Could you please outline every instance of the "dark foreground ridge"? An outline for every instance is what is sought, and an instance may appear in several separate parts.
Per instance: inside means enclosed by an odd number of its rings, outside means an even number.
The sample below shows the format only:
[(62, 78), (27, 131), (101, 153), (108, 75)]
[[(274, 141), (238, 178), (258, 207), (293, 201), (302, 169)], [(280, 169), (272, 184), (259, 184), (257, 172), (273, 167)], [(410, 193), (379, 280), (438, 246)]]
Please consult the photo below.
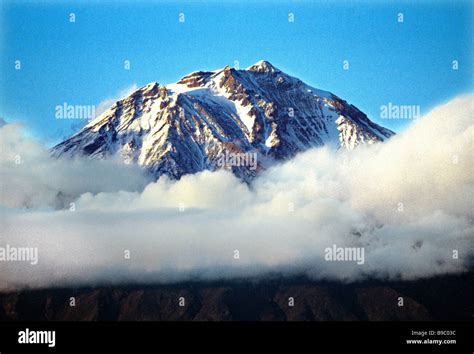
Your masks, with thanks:
[[(252, 282), (248, 281), (212, 283), (185, 283), (172, 285), (107, 287), (74, 289), (49, 289), (0, 294), (0, 321), (18, 320), (41, 321), (128, 321), (156, 320), (160, 321), (193, 320), (216, 321), (231, 320), (298, 321), (364, 320), (375, 321), (422, 321), (429, 320), (468, 321), (473, 319), (474, 271), (463, 275), (439, 277), (414, 281), (392, 282), (369, 281), (358, 283), (344, 284), (337, 282), (311, 282), (301, 279)], [(289, 306), (289, 298), (294, 298), (294, 306)], [(75, 306), (70, 306), (72, 296), (75, 300)], [(403, 306), (399, 306), (399, 297), (403, 298)]]

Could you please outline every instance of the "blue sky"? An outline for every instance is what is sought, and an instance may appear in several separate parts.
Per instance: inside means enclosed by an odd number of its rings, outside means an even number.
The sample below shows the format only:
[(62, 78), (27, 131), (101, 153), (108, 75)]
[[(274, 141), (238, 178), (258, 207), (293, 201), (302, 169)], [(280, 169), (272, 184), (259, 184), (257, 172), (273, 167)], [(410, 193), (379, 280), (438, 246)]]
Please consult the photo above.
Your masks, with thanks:
[[(262, 59), (318, 88), (330, 91), (358, 107), (375, 121), (396, 131), (402, 131), (410, 121), (380, 120), (380, 106), (390, 103), (420, 105), (422, 113), (457, 95), (473, 91), (473, 3), (468, 1), (380, 2), (304, 1), (218, 2), (124, 1), (114, 2), (16, 2), (5, 0), (1, 4), (0, 116), (9, 121), (18, 121), (26, 124), (30, 133), (51, 145), (78, 128), (81, 122), (55, 119), (55, 107), (60, 104), (95, 105), (134, 84), (141, 86), (153, 81), (170, 84), (191, 71), (214, 70), (238, 61), (243, 69)], [(459, 71), (452, 70), (452, 60), (459, 60)], [(124, 70), (123, 61), (130, 60), (131, 70)], [(404, 23), (397, 22), (397, 13), (404, 13)], [(15, 60), (21, 60), (22, 70), (15, 70)], [(185, 13), (185, 23), (178, 22), (179, 13)], [(76, 23), (69, 22), (69, 13), (75, 13)], [(349, 70), (343, 70), (343, 60), (349, 60)], [(288, 13), (294, 13), (294, 22), (288, 22)]]

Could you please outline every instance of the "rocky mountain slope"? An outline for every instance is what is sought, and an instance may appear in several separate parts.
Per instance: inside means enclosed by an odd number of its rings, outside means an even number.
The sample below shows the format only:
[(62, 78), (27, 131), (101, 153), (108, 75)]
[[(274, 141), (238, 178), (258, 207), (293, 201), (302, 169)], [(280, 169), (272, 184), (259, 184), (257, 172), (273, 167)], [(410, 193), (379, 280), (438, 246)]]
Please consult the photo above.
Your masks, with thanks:
[(127, 163), (136, 163), (146, 168), (157, 177), (165, 174), (172, 178), (178, 178), (185, 174), (221, 168), (231, 170), (238, 176), (248, 180), (275, 161), (289, 159), (299, 152), (318, 146), (329, 145), (335, 148), (353, 149), (358, 145), (383, 141), (393, 135), (393, 132), (372, 122), (357, 108), (331, 93), (313, 88), (302, 81), (281, 71), (266, 61), (261, 61), (244, 70), (237, 70), (229, 67), (209, 72), (198, 71), (185, 76), (175, 84), (163, 85), (153, 82), (137, 90), (127, 97), (119, 101), (84, 127), (81, 131), (52, 149), (53, 156), (72, 156), (85, 155), (95, 159), (118, 155)]
[[(21, 320), (68, 320), (72, 321), (121, 320), (206, 320), (210, 321), (233, 320), (271, 320), (276, 321), (311, 320), (321, 321), (330, 320), (367, 320), (371, 321), (404, 320), (472, 320), (474, 313), (473, 299), (474, 295), (474, 273), (470, 272), (462, 275), (438, 277), (413, 281), (395, 282), (367, 281), (359, 283), (343, 284), (339, 282), (312, 282), (294, 279), (255, 282), (247, 281), (238, 281), (222, 283), (190, 283), (170, 285), (136, 286), (109, 288), (49, 289), (0, 294), (0, 321)], [(70, 306), (72, 296), (75, 300), (75, 306)], [(399, 297), (403, 298), (403, 306), (399, 306)], [(289, 302), (290, 297), (294, 299), (292, 307)]]

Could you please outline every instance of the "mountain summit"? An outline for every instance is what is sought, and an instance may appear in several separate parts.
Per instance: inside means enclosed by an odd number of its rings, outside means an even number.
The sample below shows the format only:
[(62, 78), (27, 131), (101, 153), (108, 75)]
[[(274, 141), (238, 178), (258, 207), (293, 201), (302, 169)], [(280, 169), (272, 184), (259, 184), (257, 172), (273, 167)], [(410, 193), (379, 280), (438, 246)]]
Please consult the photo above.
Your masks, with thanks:
[[(217, 71), (199, 71), (186, 75), (174, 84), (163, 85), (153, 82), (139, 89), (119, 101), (84, 127), (81, 131), (52, 149), (53, 157), (85, 155), (94, 158), (104, 158), (118, 154), (127, 162), (140, 164), (158, 177), (164, 174), (172, 178), (179, 178), (185, 174), (222, 168), (232, 170), (237, 176), (247, 180), (274, 162), (291, 158), (298, 153), (313, 147), (328, 145), (334, 148), (354, 149), (358, 145), (383, 141), (393, 135), (393, 132), (370, 121), (365, 114), (330, 92), (315, 89), (296, 78), (286, 74), (266, 61), (259, 61), (245, 70), (237, 70), (228, 66)], [(255, 164), (249, 164), (243, 157), (256, 156)]]
[(280, 72), (280, 70), (279, 70), (272, 65), (272, 64), (267, 61), (263, 60), (262, 60), (247, 68), (247, 71), (262, 72), (269, 72), (273, 73), (276, 72)]

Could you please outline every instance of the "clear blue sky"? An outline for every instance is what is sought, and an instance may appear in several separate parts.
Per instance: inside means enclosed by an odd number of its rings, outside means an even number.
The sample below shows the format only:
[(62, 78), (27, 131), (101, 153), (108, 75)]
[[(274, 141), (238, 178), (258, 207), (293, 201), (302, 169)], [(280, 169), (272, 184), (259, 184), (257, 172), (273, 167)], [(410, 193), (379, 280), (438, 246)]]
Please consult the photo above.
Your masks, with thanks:
[[(216, 1), (196, 2), (172, 1), (152, 2), (53, 2), (31, 3), (3, 0), (1, 5), (0, 116), (9, 121), (20, 121), (28, 125), (31, 134), (51, 144), (78, 128), (78, 121), (55, 120), (55, 106), (64, 102), (71, 104), (93, 105), (136, 83), (139, 87), (153, 81), (170, 84), (191, 71), (212, 70), (233, 64), (237, 59), (242, 69), (261, 59), (266, 59), (281, 69), (318, 88), (330, 91), (347, 100), (365, 112), (375, 121), (397, 131), (403, 130), (408, 121), (383, 121), (379, 120), (380, 106), (388, 103), (420, 105), (422, 113), (459, 94), (473, 91), (473, 2), (466, 1), (384, 2), (314, 2), (304, 1), (220, 2)], [(123, 60), (131, 60), (131, 71), (123, 70)], [(350, 60), (350, 71), (342, 70), (342, 60)], [(459, 71), (453, 71), (451, 64), (454, 59), (459, 60)], [(70, 12), (76, 13), (76, 23), (69, 23)], [(398, 12), (404, 13), (404, 23), (397, 23)], [(22, 70), (15, 70), (14, 61), (21, 60)], [(179, 12), (185, 13), (185, 23), (178, 22)], [(293, 24), (287, 20), (290, 11), (295, 17)]]

